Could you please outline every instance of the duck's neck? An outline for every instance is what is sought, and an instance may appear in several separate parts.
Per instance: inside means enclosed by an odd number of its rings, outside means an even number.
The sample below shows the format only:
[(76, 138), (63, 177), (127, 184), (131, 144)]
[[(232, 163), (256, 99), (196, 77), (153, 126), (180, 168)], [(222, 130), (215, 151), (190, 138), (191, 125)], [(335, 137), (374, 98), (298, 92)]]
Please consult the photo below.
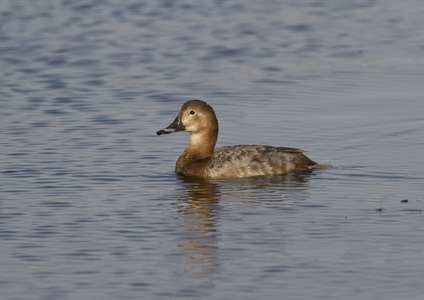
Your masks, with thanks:
[(184, 155), (191, 160), (203, 160), (209, 158), (213, 156), (214, 149), (217, 139), (217, 135), (211, 132), (207, 132), (202, 134), (192, 134), (190, 138), (189, 143), (186, 149), (183, 154)]
[(179, 158), (176, 165), (176, 172), (180, 174), (195, 177), (207, 177), (208, 168), (212, 162), (213, 158), (214, 149), (217, 138), (217, 134), (208, 133), (207, 135), (192, 134), (188, 146), (183, 153)]

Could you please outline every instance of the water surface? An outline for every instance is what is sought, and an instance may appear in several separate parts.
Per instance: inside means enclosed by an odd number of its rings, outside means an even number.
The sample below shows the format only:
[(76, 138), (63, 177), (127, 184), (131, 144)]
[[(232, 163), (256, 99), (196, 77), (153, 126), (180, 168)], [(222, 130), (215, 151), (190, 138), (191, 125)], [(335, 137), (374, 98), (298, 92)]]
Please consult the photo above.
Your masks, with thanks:
[[(420, 1), (356, 1), (348, 3), (329, 1), (216, 1), (105, 1), (3, 1), (0, 5), (0, 287), (3, 299), (314, 299), (421, 299), (424, 289), (422, 284), (424, 245), (422, 236), (424, 197), (422, 162), (424, 143), (424, 56), (423, 7)], [(186, 99), (202, 98), (213, 106), (220, 122), (218, 146), (236, 144), (266, 144), (306, 149), (311, 159), (334, 167), (309, 174), (262, 178), (202, 181), (182, 179), (172, 171), (189, 138), (187, 133), (179, 133), (158, 137), (154, 133), (171, 122)]]

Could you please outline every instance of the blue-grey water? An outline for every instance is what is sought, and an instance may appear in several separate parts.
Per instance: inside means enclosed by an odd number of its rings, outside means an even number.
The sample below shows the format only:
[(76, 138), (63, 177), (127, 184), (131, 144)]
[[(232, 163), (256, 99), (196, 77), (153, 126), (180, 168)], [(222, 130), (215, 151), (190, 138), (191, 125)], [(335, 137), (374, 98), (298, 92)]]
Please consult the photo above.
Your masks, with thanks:
[[(285, 1), (194, 1), (135, 1), (1, 0), (0, 13), (0, 299), (368, 299), (422, 299), (424, 292), (424, 173), (424, 6), (421, 0)], [(186, 99), (203, 99), (214, 107), (221, 124), (218, 146), (236, 144), (266, 144), (306, 149), (310, 158), (334, 168), (300, 176), (203, 181), (181, 179), (172, 170), (189, 137), (187, 132), (158, 137), (154, 133), (171, 122)]]

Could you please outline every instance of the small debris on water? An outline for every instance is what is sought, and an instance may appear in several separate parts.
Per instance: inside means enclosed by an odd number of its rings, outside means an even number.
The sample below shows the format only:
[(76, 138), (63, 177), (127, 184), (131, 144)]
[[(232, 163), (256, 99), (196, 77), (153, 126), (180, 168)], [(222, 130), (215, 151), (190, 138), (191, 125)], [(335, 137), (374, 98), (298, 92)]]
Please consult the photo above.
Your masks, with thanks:
[(408, 199), (404, 199), (404, 200), (399, 201), (402, 203), (407, 203), (410, 201)]

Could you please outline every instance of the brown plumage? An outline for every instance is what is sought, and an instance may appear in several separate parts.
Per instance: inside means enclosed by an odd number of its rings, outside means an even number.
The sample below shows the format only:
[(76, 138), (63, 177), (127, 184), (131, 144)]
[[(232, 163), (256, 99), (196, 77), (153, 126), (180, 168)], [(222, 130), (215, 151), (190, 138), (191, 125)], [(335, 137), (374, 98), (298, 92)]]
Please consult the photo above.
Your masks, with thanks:
[(263, 145), (244, 145), (226, 146), (214, 149), (218, 134), (218, 122), (216, 116), (212, 107), (205, 102), (200, 100), (188, 100), (182, 107), (177, 117), (171, 125), (157, 132), (158, 135), (171, 133), (177, 131), (188, 131), (191, 135), (188, 146), (178, 160), (175, 169), (177, 173), (185, 176), (203, 178), (216, 178), (223, 177), (236, 178), (265, 175), (271, 175), (286, 174), (292, 172), (306, 171), (312, 168), (328, 168), (328, 166), (318, 164), (303, 154), (303, 150), (292, 148), (267, 146)]

